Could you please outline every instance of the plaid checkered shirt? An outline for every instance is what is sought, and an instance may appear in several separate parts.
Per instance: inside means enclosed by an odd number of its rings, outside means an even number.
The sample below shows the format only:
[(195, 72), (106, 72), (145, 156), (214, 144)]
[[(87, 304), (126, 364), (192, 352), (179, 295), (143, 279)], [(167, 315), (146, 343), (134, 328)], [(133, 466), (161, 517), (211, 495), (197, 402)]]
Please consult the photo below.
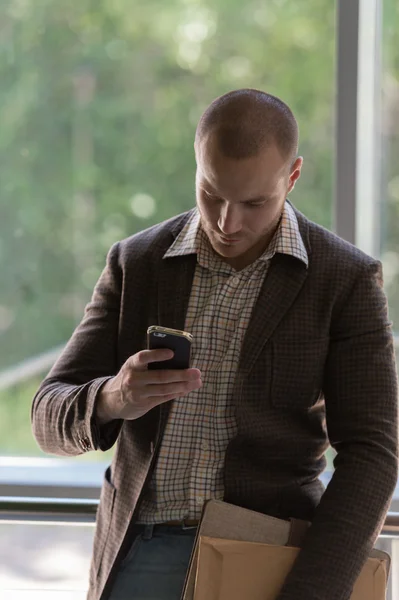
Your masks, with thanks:
[(279, 228), (265, 252), (254, 262), (239, 272), (225, 262), (212, 250), (207, 237), (201, 226), (199, 213), (197, 209), (163, 258), (197, 253), (197, 263), (186, 317), (185, 330), (193, 334), (191, 366), (201, 370), (203, 383), (202, 387), (172, 402), (170, 412), (153, 475), (139, 511), (139, 522), (151, 524), (184, 519), (199, 519), (205, 501), (209, 499), (223, 499), (223, 475), (225, 452), (230, 440), (236, 435), (235, 411), (232, 401), (232, 392), (242, 344), (252, 311), (267, 273), (270, 260), (276, 253), (290, 254), (298, 258), (308, 265), (308, 256), (299, 232), (296, 216), (290, 204), (286, 202)]

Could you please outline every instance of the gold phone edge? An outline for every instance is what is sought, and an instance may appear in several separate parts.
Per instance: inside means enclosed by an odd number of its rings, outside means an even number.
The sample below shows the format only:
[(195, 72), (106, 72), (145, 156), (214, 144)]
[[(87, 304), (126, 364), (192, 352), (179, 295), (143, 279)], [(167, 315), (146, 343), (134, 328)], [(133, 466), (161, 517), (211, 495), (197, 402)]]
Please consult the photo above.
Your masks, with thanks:
[(176, 329), (159, 326), (150, 326), (147, 330), (147, 336), (154, 332), (158, 332), (163, 333), (170, 334), (186, 338), (189, 342), (193, 342), (193, 337), (190, 333), (180, 330), (176, 330)]

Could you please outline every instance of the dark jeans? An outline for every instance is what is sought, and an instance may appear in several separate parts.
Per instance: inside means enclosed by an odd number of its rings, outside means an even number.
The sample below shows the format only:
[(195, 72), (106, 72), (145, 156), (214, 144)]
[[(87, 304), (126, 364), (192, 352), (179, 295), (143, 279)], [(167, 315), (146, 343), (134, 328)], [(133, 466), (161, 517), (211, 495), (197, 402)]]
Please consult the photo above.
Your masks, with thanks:
[(179, 600), (181, 595), (187, 569), (196, 534), (196, 528), (185, 529), (181, 527), (158, 525), (148, 525), (143, 527), (143, 533), (136, 536), (128, 553), (122, 563), (115, 582), (109, 600)]

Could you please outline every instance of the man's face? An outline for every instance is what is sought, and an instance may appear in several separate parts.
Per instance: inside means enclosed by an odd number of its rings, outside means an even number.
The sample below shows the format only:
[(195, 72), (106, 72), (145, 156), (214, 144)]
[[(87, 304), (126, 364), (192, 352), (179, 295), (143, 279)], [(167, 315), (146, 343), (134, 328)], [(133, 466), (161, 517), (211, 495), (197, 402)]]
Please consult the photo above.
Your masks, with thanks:
[(200, 143), (196, 150), (197, 165), (196, 182), (196, 197), (202, 226), (214, 250), (227, 262), (238, 270), (244, 268), (258, 258), (264, 251), (271, 240), (281, 216), (287, 194), (293, 189), (295, 182), (299, 177), (302, 164), (302, 158), (297, 159), (290, 172), (285, 161), (281, 157), (277, 148), (273, 146), (261, 152), (257, 156), (239, 160), (227, 158), (220, 153), (214, 139), (210, 137)]

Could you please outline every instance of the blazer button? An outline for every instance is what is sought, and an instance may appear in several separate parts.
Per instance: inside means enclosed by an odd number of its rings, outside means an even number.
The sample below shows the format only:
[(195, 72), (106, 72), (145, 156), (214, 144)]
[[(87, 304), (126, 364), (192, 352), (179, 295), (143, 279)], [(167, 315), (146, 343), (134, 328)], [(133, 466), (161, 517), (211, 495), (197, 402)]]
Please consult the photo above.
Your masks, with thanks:
[(82, 447), (84, 451), (88, 451), (91, 449), (91, 445), (90, 441), (88, 437), (83, 437), (85, 438), (80, 438), (80, 440)]

